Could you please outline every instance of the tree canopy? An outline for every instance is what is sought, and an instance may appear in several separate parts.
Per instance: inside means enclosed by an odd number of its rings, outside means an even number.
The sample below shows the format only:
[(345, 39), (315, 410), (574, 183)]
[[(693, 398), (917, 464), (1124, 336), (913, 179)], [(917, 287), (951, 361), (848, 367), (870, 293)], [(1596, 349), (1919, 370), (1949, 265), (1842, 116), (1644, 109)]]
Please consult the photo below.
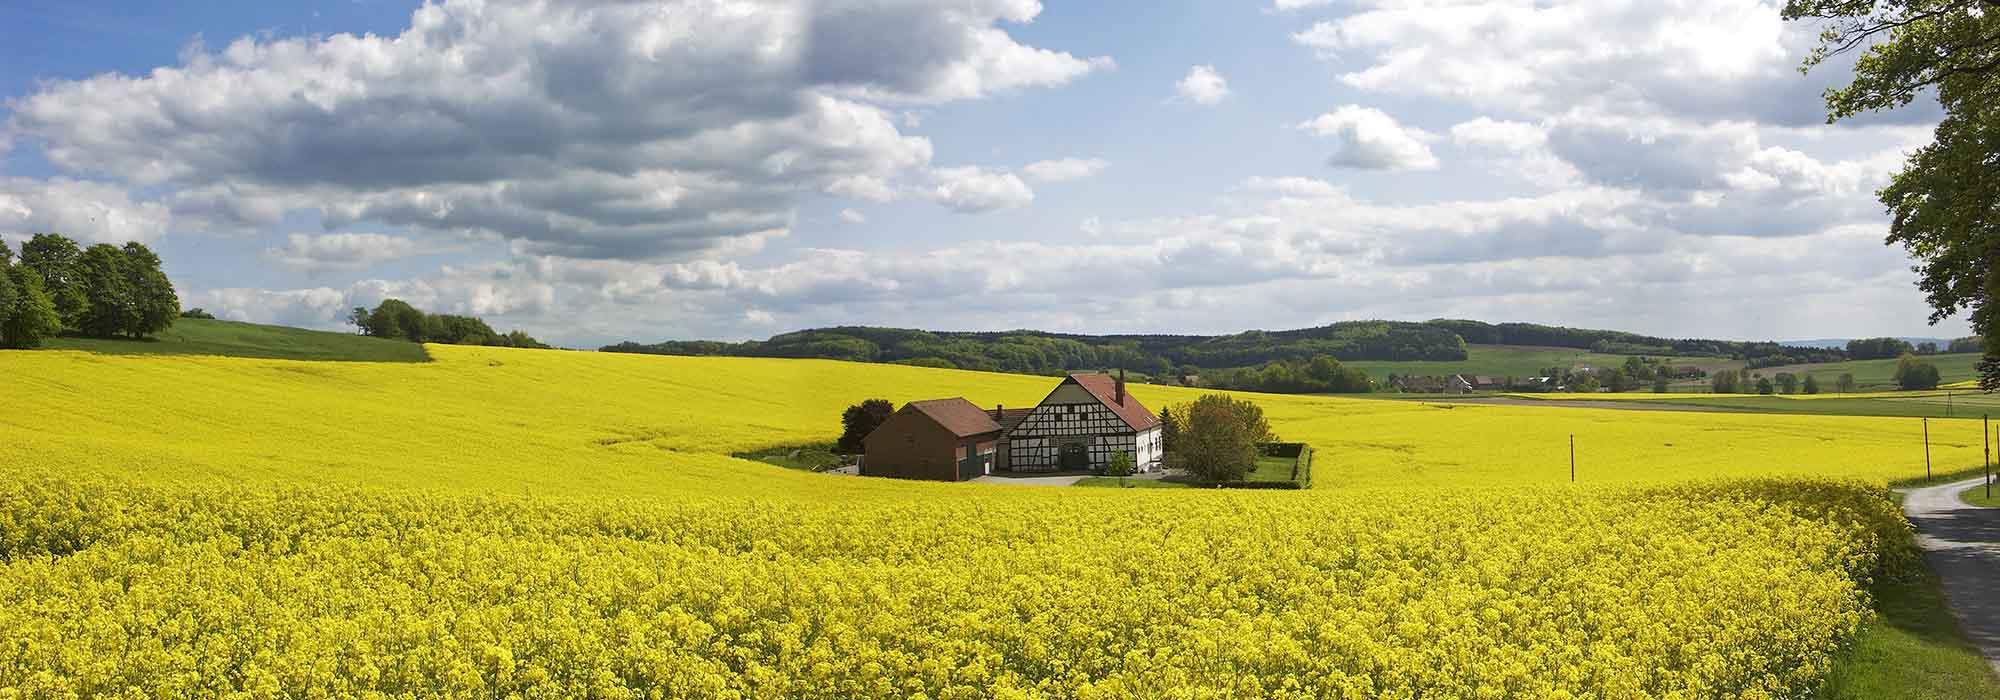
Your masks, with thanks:
[(43, 287), (54, 303), (64, 328), (80, 329), (83, 316), (89, 305), (79, 267), (82, 251), (74, 241), (55, 233), (34, 234), (22, 247), (19, 264), (33, 271), (41, 278)]
[(1887, 244), (1901, 244), (1918, 262), (1919, 288), (1926, 294), (1933, 324), (1969, 309), (1972, 325), (1986, 341), (1980, 369), (1983, 388), (2000, 391), (2000, 241), (2000, 168), (1994, 167), (1994, 153), (2000, 153), (2000, 0), (1789, 0), (1783, 14), (1788, 19), (1814, 19), (1824, 24), (1820, 44), (1804, 62), (1808, 70), (1837, 55), (1858, 53), (1851, 83), (1825, 92), (1829, 123), (1867, 112), (1905, 106), (1926, 93), (1933, 93), (1946, 114), (1934, 131), (1934, 141), (1908, 156), (1902, 170), (1877, 195), (1892, 216)]
[[(106, 338), (121, 336), (141, 338), (168, 328), (181, 314), (178, 296), (159, 256), (140, 242), (127, 242), (123, 247), (100, 243), (81, 250), (75, 242), (59, 234), (43, 233), (32, 236), (22, 247), (20, 259), (11, 266), (20, 273), (8, 281), (16, 294), (24, 294), (31, 286), (34, 292), (16, 303), (29, 303), (33, 308), (8, 314), (19, 322), (14, 337), (35, 339), (10, 341), (16, 347), (39, 344), (39, 338), (64, 332)], [(56, 320), (52, 331), (38, 332), (48, 327), (46, 310), (52, 310)], [(33, 277), (31, 284), (19, 277)]]
[(1905, 354), (1899, 360), (1894, 375), (1895, 380), (1900, 388), (1907, 390), (1924, 390), (1937, 388), (1941, 380), (1940, 373), (1935, 366), (1911, 354)]
[(841, 419), (843, 431), (836, 444), (836, 451), (848, 454), (857, 454), (863, 452), (863, 440), (893, 414), (895, 409), (892, 403), (884, 399), (868, 399), (858, 404), (850, 406), (843, 412)]
[(1178, 449), (1187, 470), (1198, 479), (1209, 481), (1234, 481), (1244, 479), (1255, 467), (1258, 443), (1272, 440), (1269, 425), (1260, 407), (1251, 402), (1220, 394), (1205, 394), (1178, 411), (1181, 421)]
[(505, 334), (498, 333), (482, 319), (463, 315), (426, 313), (399, 299), (389, 298), (382, 301), (372, 310), (362, 307), (354, 307), (347, 321), (367, 336), (418, 342), (545, 349), (549, 347), (519, 329)]

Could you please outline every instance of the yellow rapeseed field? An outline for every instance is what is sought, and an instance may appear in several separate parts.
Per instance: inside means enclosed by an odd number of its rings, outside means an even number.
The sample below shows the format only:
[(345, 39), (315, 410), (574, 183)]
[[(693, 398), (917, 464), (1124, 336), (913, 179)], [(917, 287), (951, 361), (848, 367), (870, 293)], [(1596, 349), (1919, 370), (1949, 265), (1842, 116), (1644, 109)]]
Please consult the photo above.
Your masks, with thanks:
[[(824, 361), (662, 357), (432, 345), (433, 364), (334, 363), (199, 357), (123, 357), (64, 352), (0, 352), (9, 381), (0, 387), (0, 426), (13, 438), (0, 444), (0, 464), (30, 465), (38, 472), (144, 475), (149, 479), (335, 483), (539, 494), (657, 494), (699, 489), (785, 491), (813, 476), (766, 469), (719, 457), (735, 451), (834, 438), (841, 408), (871, 396), (896, 401), (962, 395), (982, 405), (1030, 406), (1054, 386), (1049, 378)], [(1915, 419), (1448, 405), (1381, 400), (1248, 394), (1264, 408), (1279, 436), (1316, 445), (1316, 488), (1363, 486), (1553, 484), (1568, 480), (1568, 435), (1578, 436), (1579, 482), (1665, 482), (1692, 478), (1788, 475), (1894, 479), (1923, 475), (1922, 425)], [(1932, 457), (1939, 470), (1980, 465), (1980, 431), (1975, 425), (1933, 422)], [(1153, 408), (1194, 399), (1196, 390), (1134, 385), (1134, 395)]]
[[(984, 405), (1031, 406), (1054, 384), (1043, 378), (831, 362), (664, 357), (432, 346), (433, 364), (376, 364), (0, 351), (0, 570), (0, 697), (404, 697), (1420, 697), (1777, 698), (1809, 694), (1868, 613), (1865, 586), (1900, 518), (1874, 482), (1922, 474), (1921, 437), (1898, 419), (1487, 407), (1257, 395), (1280, 435), (1318, 447), (1313, 492), (1067, 489), (912, 483), (796, 472), (724, 456), (737, 450), (832, 438), (840, 407), (875, 395), (897, 401), (960, 394)], [(1940, 467), (1978, 464), (1977, 430), (1933, 437)], [(1193, 398), (1197, 392), (1136, 386), (1135, 395), (1154, 407)], [(1578, 435), (1581, 485), (1568, 486), (1567, 435)]]

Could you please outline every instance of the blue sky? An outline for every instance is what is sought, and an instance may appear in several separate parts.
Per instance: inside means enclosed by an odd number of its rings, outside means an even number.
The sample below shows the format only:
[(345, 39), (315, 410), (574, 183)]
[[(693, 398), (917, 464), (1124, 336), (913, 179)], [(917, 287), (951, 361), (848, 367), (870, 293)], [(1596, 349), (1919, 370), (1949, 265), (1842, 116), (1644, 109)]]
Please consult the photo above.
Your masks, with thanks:
[(1902, 251), (1880, 245), (1885, 222), (1871, 196), (1909, 150), (1926, 143), (1937, 112), (1922, 105), (1837, 126), (1823, 126), (1818, 91), (1846, 77), (1843, 64), (1802, 76), (1794, 69), (1818, 29), (1779, 22), (1774, 3), (1743, 0), (1566, 3), (1453, 0), (1278, 0), (1188, 3), (876, 0), (610, 2), (552, 6), (496, 2), (209, 3), (196, 6), (28, 2), (0, 7), (0, 240), (55, 229), (87, 241), (146, 240), (162, 252), (186, 302), (233, 318), (335, 328), (347, 309), (394, 295), (430, 309), (471, 313), (569, 345), (674, 338), (745, 338), (825, 324), (877, 324), (949, 329), (1198, 332), (1297, 327), (1347, 319), (1462, 317), (1618, 328), (1666, 335), (1750, 338), (1964, 334), (1958, 319), (1931, 328)]

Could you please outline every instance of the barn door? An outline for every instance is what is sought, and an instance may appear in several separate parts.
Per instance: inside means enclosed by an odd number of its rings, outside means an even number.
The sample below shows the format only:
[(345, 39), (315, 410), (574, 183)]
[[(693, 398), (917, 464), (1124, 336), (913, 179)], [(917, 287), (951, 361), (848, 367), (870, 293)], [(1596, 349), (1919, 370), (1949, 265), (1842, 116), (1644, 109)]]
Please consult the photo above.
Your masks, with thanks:
[(1074, 470), (1084, 470), (1089, 468), (1088, 451), (1086, 445), (1078, 442), (1064, 443), (1060, 448), (1059, 461), (1060, 468), (1067, 471)]
[(985, 463), (986, 457), (980, 453), (976, 442), (966, 445), (963, 449), (965, 456), (958, 465), (958, 480), (962, 481), (974, 479), (985, 474)]

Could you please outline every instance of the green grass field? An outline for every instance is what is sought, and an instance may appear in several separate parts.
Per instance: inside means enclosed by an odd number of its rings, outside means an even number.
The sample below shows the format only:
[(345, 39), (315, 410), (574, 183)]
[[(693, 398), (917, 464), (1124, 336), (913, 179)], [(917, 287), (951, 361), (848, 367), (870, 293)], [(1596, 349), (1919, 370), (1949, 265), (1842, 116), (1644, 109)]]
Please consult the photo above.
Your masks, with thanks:
[(1819, 415), (1882, 416), (1977, 419), (1984, 415), (2000, 416), (2000, 394), (1983, 394), (1976, 391), (1943, 393), (1926, 392), (1904, 397), (1886, 397), (1878, 396), (1851, 398), (1834, 397), (1804, 400), (1775, 396), (1755, 396), (1721, 395), (1710, 398), (1632, 399), (1648, 401), (1650, 405), (1673, 405), (1752, 412)]
[(1877, 577), (1869, 587), (1877, 619), (1863, 630), (1836, 665), (1819, 697), (1829, 700), (1870, 700), (1881, 698), (1920, 700), (1971, 700), (2000, 697), (2000, 684), (1976, 649), (1967, 642), (1945, 605), (1936, 576), (1918, 559), (1913, 538), (1905, 533), (1892, 569)]
[[(1830, 390), (1834, 380), (1843, 373), (1853, 373), (1858, 386), (1862, 391), (1895, 389), (1894, 375), (1897, 359), (1877, 359), (1829, 363), (1777, 366), (1757, 369), (1751, 371), (1770, 378), (1782, 372), (1800, 375), (1813, 374)], [(1939, 368), (1942, 384), (1976, 378), (1976, 364), (1982, 355), (1976, 353), (1930, 355), (1922, 358)]]
[(1962, 501), (1970, 505), (1981, 507), (2000, 507), (2000, 483), (1990, 489), (1984, 485), (1975, 486), (1960, 492), (1959, 496)]
[(46, 349), (83, 351), (112, 355), (206, 355), (269, 359), (380, 362), (427, 362), (429, 358), (421, 344), (342, 333), (229, 321), (183, 318), (154, 338), (138, 340), (59, 337), (45, 343)]
[[(1390, 374), (1426, 376), (1448, 376), (1454, 374), (1478, 374), (1501, 377), (1536, 377), (1551, 367), (1598, 367), (1622, 365), (1628, 356), (1597, 353), (1578, 349), (1530, 346), (1494, 345), (1468, 345), (1468, 359), (1461, 361), (1351, 361), (1342, 364), (1362, 369), (1379, 382)], [(1675, 358), (1674, 363), (1700, 366), (1705, 368), (1725, 366), (1732, 361), (1714, 358)]]
[[(1628, 356), (1567, 348), (1501, 345), (1468, 345), (1468, 359), (1461, 361), (1350, 361), (1342, 364), (1362, 369), (1379, 382), (1390, 375), (1447, 376), (1454, 374), (1474, 374), (1522, 378), (1539, 375), (1551, 367), (1601, 367), (1622, 365)], [(1894, 390), (1895, 358), (1769, 367), (1750, 371), (1770, 378), (1783, 371), (1799, 375), (1814, 374), (1830, 390), (1835, 379), (1843, 373), (1854, 373), (1859, 390), (1868, 391)], [(1979, 353), (1931, 355), (1923, 359), (1939, 367), (1942, 384), (1974, 379)], [(1672, 364), (1696, 366), (1710, 373), (1724, 369), (1743, 370), (1743, 361), (1709, 357), (1667, 357)], [(1707, 379), (1677, 381), (1672, 385), (1675, 392), (1708, 392)], [(1892, 412), (1882, 413), (1854, 413), (1850, 415), (1925, 415), (1918, 412)]]

